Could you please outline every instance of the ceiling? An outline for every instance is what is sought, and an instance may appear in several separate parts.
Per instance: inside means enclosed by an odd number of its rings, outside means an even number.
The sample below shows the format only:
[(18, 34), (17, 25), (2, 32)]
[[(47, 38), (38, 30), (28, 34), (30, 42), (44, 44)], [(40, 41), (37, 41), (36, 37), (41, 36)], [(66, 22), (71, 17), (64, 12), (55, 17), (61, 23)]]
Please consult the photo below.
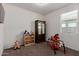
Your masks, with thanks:
[(10, 3), (13, 5), (26, 9), (39, 13), (43, 15), (45, 15), (51, 12), (63, 7), (69, 5), (69, 3), (46, 3), (48, 4), (44, 3), (42, 3), (46, 5), (36, 5), (41, 3)]

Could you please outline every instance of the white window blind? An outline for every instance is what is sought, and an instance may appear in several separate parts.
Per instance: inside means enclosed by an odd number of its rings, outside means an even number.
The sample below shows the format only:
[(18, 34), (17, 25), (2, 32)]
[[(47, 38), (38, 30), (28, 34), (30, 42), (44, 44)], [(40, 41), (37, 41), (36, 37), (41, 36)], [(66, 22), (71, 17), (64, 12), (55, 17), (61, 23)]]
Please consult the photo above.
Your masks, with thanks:
[(77, 31), (77, 27), (78, 15), (78, 11), (76, 10), (74, 11), (70, 11), (72, 12), (65, 13), (61, 15), (61, 29), (63, 33), (76, 33)]

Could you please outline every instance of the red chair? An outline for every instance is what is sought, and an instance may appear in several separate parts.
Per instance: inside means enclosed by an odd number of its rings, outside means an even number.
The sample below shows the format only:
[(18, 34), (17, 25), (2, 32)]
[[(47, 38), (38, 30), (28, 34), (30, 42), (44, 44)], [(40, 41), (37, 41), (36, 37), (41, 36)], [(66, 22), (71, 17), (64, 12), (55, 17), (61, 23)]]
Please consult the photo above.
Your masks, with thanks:
[(49, 42), (49, 46), (52, 47), (50, 48), (54, 50), (54, 54), (56, 54), (56, 51), (60, 49), (62, 46), (63, 48), (64, 55), (66, 52), (65, 45), (63, 41), (59, 40), (53, 40), (55, 39), (51, 37), (51, 40)]

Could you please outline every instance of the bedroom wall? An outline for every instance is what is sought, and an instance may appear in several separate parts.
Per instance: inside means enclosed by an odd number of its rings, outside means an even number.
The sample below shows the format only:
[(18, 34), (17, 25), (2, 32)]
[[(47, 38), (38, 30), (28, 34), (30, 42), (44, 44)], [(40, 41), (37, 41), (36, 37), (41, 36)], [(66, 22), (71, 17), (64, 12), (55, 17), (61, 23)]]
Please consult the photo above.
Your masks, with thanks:
[[(72, 4), (70, 5), (65, 7), (57, 10), (53, 12), (52, 12), (45, 16), (45, 17), (47, 24), (47, 28), (46, 26), (47, 30), (47, 39), (52, 35), (57, 34), (55, 33), (59, 33), (61, 38), (61, 41), (62, 39), (65, 43), (66, 47), (68, 47), (72, 49), (77, 50), (79, 51), (79, 23), (78, 26), (77, 30), (78, 28), (78, 33), (75, 34), (74, 32), (73, 34), (67, 33), (69, 34), (65, 33), (61, 33), (60, 30), (61, 30), (60, 23), (60, 16), (61, 14), (75, 10), (79, 10), (79, 4)], [(78, 24), (79, 22), (79, 17), (78, 19)], [(79, 13), (78, 12), (78, 14), (79, 14)]]
[(0, 55), (2, 55), (3, 49), (3, 38), (4, 40), (3, 34), (4, 24), (2, 23), (0, 23)]
[(2, 55), (3, 49), (3, 42), (4, 38), (3, 34), (4, 24), (3, 25), (4, 21), (4, 13), (5, 15), (4, 10), (1, 3), (0, 4), (0, 57)]
[(44, 16), (41, 15), (37, 13), (30, 11), (29, 11), (25, 9), (19, 8), (21, 7), (14, 6), (10, 4), (2, 4), (4, 8), (5, 12), (5, 14), (4, 21), (5, 19), (4, 24), (4, 49), (9, 48), (13, 46), (15, 41), (18, 40), (20, 41), (20, 44), (23, 44), (23, 33), (25, 30), (25, 29), (30, 32), (30, 31), (34, 31), (34, 21), (37, 20), (44, 20)]

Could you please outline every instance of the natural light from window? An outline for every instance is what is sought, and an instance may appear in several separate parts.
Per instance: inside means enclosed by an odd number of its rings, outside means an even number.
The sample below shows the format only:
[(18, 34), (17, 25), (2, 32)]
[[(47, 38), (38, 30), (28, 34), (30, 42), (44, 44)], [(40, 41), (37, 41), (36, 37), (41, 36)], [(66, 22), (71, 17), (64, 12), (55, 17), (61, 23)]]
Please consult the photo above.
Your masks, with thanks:
[(77, 27), (78, 15), (78, 10), (74, 10), (76, 11), (66, 12), (68, 13), (63, 13), (61, 16), (61, 29), (62, 33), (76, 33), (77, 31)]

